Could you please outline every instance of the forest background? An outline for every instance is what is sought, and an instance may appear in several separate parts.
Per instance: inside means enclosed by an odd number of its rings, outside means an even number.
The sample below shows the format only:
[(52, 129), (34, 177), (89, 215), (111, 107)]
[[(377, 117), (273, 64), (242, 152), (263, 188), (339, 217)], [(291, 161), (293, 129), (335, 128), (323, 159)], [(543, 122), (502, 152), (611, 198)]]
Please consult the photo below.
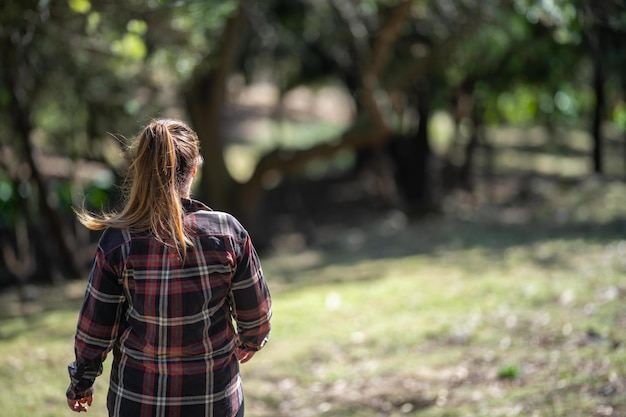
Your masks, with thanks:
[[(72, 207), (104, 210), (117, 207), (127, 164), (127, 145), (140, 128), (156, 117), (177, 117), (190, 123), (200, 136), (204, 163), (193, 194), (214, 208), (234, 213), (248, 227), (263, 258), (276, 301), (277, 325), (263, 363), (249, 367), (251, 415), (626, 415), (624, 240), (626, 209), (626, 52), (626, 7), (621, 0), (238, 0), (63, 1), (23, 0), (0, 3), (0, 286), (1, 290), (0, 371), (0, 406), (12, 415), (60, 415), (65, 362), (71, 358), (71, 335), (97, 237), (77, 224)], [(18, 407), (12, 400), (30, 396), (33, 384), (41, 386), (39, 393)]]

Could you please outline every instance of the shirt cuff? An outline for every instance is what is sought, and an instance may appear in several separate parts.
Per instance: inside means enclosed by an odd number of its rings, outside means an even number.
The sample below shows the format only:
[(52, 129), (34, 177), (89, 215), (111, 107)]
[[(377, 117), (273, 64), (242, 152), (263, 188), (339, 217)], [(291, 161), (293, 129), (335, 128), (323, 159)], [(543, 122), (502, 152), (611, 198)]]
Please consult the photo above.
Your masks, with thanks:
[(68, 399), (76, 400), (93, 395), (94, 390), (93, 385), (97, 376), (101, 375), (102, 371), (102, 365), (96, 370), (91, 369), (91, 367), (83, 365), (79, 365), (75, 362), (73, 362), (68, 365), (68, 371), (70, 378), (70, 384), (67, 390), (66, 395)]

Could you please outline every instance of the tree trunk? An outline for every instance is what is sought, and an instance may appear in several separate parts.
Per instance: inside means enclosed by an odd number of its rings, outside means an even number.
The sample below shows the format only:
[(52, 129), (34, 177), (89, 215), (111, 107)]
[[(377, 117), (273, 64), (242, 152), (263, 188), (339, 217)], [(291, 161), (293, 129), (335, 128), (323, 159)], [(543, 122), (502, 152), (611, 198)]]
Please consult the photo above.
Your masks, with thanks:
[[(56, 211), (49, 203), (49, 193), (47, 185), (39, 170), (38, 166), (34, 158), (32, 145), (30, 141), (30, 136), (32, 129), (27, 117), (17, 105), (13, 106), (13, 124), (17, 133), (17, 137), (21, 142), (23, 150), (23, 155), (30, 170), (30, 179), (34, 182), (37, 193), (38, 202), (41, 213), (44, 220), (50, 233), (50, 245), (47, 247), (55, 247), (57, 252), (54, 256), (57, 260), (56, 265), (61, 270), (68, 274), (70, 278), (75, 279), (81, 277), (81, 270), (78, 266), (72, 250), (63, 231), (61, 219)], [(41, 270), (47, 271), (51, 274), (57, 269), (53, 267), (45, 267)], [(46, 262), (49, 260), (48, 256), (43, 256)], [(50, 282), (54, 281), (50, 276)], [(41, 235), (46, 235), (43, 231)]]
[[(626, 131), (622, 132), (622, 146), (623, 160), (624, 172), (623, 177), (624, 175), (624, 180), (626, 180)], [(626, 93), (626, 73), (625, 75), (623, 71), (621, 77), (621, 86), (622, 94), (625, 95)]]
[[(592, 164), (593, 172), (597, 174), (603, 173), (602, 136), (601, 128), (605, 106), (605, 94), (604, 90), (605, 78), (603, 61), (604, 57), (603, 49), (605, 37), (604, 28), (595, 22), (588, 31), (587, 38), (590, 55), (593, 62), (593, 85), (595, 100), (591, 130), (593, 144), (592, 159)], [(588, 11), (593, 14), (590, 3)]]
[(241, 1), (235, 12), (226, 22), (220, 41), (221, 48), (218, 53), (218, 57), (208, 54), (196, 70), (188, 86), (185, 96), (191, 122), (199, 136), (204, 163), (201, 172), (199, 197), (216, 208), (229, 211), (237, 211), (233, 204), (235, 182), (230, 175), (225, 164), (222, 140), (221, 123), (225, 103), (226, 85), (238, 52), (244, 21), (244, 13)]
[(473, 96), (470, 112), (471, 112), (472, 128), (471, 135), (465, 147), (464, 160), (460, 170), (460, 182), (462, 187), (468, 191), (473, 189), (473, 181), (474, 165), (476, 153), (480, 140), (480, 134), (482, 127), (482, 112), (477, 103), (477, 99)]
[(598, 174), (603, 173), (603, 154), (602, 156), (603, 145), (601, 127), (605, 105), (605, 99), (604, 86), (605, 82), (603, 68), (601, 61), (601, 57), (596, 57), (594, 60), (594, 74), (593, 85), (595, 97), (595, 104), (591, 131), (593, 142), (593, 171)]
[(430, 100), (426, 88), (419, 87), (411, 93), (419, 113), (419, 122), (416, 130), (412, 135), (405, 137), (394, 137), (389, 144), (389, 152), (394, 162), (397, 185), (405, 201), (409, 215), (420, 215), (431, 211), (435, 208), (432, 184), (431, 166), (432, 154), (428, 134), (428, 123), (431, 113)]
[(428, 134), (428, 129), (431, 112), (431, 106), (429, 94), (426, 88), (420, 88), (417, 99), (417, 107), (419, 114), (419, 121), (417, 131), (413, 138), (415, 152), (414, 156), (417, 169), (417, 176), (414, 183), (414, 199), (410, 202), (412, 206), (412, 212), (416, 212), (431, 211), (433, 207), (432, 180), (430, 173), (430, 166), (432, 155)]

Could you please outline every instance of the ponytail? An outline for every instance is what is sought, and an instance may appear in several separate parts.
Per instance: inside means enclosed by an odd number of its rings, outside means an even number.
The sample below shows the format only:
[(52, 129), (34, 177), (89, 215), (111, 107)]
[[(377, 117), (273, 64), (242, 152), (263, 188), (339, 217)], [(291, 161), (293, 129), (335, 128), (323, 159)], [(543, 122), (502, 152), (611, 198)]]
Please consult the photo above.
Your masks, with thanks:
[(94, 230), (101, 230), (107, 227), (127, 229), (131, 232), (149, 232), (160, 242), (181, 252), (185, 257), (187, 248), (193, 245), (184, 227), (181, 197), (185, 197), (186, 190), (199, 157), (198, 137), (185, 123), (166, 119), (152, 121), (139, 135), (134, 146), (134, 156), (130, 165), (128, 178), (130, 182), (124, 207), (119, 213), (108, 213), (98, 216), (88, 213), (84, 210), (77, 213), (79, 221), (88, 228)]

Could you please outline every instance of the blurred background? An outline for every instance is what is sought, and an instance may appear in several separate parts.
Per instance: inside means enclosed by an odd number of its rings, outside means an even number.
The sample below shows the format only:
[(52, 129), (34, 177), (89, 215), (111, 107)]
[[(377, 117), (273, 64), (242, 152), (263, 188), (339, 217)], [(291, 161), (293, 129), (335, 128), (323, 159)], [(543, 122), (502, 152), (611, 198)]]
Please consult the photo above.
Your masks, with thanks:
[[(0, 291), (5, 295), (3, 318), (30, 317), (37, 314), (48, 291), (53, 308), (80, 297), (98, 236), (77, 225), (72, 209), (83, 205), (94, 211), (116, 208), (127, 166), (126, 149), (135, 134), (154, 117), (173, 117), (187, 121), (199, 135), (205, 163), (192, 192), (214, 209), (231, 212), (245, 224), (274, 277), (268, 277), (278, 296), (301, 275), (327, 283), (379, 274), (384, 270), (366, 262), (374, 258), (411, 256), (472, 247), (507, 248), (540, 240), (530, 232), (550, 232), (579, 246), (551, 246), (515, 256), (534, 259), (533, 267), (554, 267), (553, 261), (568, 252), (582, 258), (567, 273), (583, 270), (584, 254), (612, 248), (610, 281), (605, 282), (610, 301), (624, 300), (622, 245), (614, 249), (626, 230), (626, 6), (622, 0), (150, 0), (144, 1), (22, 0), (0, 2)], [(388, 401), (372, 414), (347, 409), (338, 415), (407, 415), (447, 399), (438, 391), (419, 400)], [(581, 329), (582, 335), (603, 335), (620, 352), (621, 371), (626, 369), (622, 338), (613, 335), (626, 327), (624, 308), (613, 311), (604, 333), (596, 327)], [(326, 251), (338, 265), (352, 266), (336, 276), (303, 272), (323, 263), (315, 250)], [(580, 415), (562, 405), (555, 393), (548, 412), (532, 414), (532, 406), (506, 408), (524, 415)], [(600, 407), (591, 400), (585, 415), (626, 415), (623, 401)], [(610, 367), (603, 376), (615, 394), (625, 395), (623, 374)], [(516, 379), (523, 367), (515, 361), (497, 366), (496, 379)], [(461, 257), (452, 262), (470, 276), (476, 274), (476, 259)], [(467, 334), (445, 326), (454, 346), (467, 346)], [(328, 311), (337, 311), (342, 300), (333, 289), (323, 303)], [(571, 301), (571, 288), (553, 288), (552, 300)], [(293, 392), (294, 380), (277, 378), (278, 391)], [(318, 414), (333, 410), (333, 401), (316, 401)], [(256, 415), (281, 415), (277, 406), (256, 409)], [(367, 333), (353, 333), (350, 344), (368, 339)], [(28, 322), (1, 336), (29, 331)], [(79, 304), (68, 306), (73, 319)], [(600, 246), (584, 247), (585, 238)], [(15, 370), (5, 363), (5, 377)], [(299, 402), (286, 404), (295, 411)]]
[(389, 210), (410, 220), (431, 214), (471, 216), (488, 204), (494, 213), (518, 222), (540, 214), (561, 222), (574, 214), (563, 204), (556, 213), (534, 213), (525, 209), (533, 199), (557, 198), (557, 190), (595, 178), (602, 181), (626, 179), (625, 29), (626, 10), (622, 1), (545, 0), (485, 1), (173, 1), (164, 0), (116, 2), (80, 0), (7, 2), (2, 5), (0, 91), (0, 223), (1, 233), (0, 284), (49, 283), (83, 276), (91, 254), (93, 237), (76, 227), (71, 208), (85, 204), (94, 211), (115, 207), (127, 161), (123, 154), (132, 137), (153, 117), (176, 117), (189, 122), (200, 136), (205, 163), (193, 193), (215, 209), (229, 211), (242, 219), (262, 248), (270, 248), (287, 233), (303, 245), (322, 239), (325, 228), (371, 221), (374, 213)]

